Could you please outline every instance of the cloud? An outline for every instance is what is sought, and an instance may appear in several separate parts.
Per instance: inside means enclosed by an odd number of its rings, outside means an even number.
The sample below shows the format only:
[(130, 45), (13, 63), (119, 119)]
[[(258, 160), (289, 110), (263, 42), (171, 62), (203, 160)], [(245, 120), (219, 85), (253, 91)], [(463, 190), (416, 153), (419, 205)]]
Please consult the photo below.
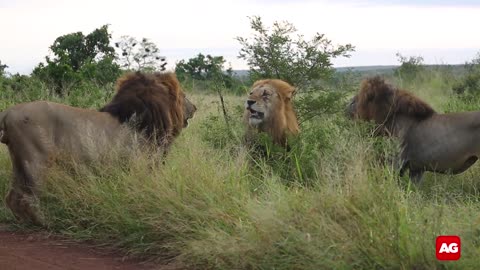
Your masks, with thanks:
[[(236, 68), (244, 68), (246, 64), (236, 58), (240, 48), (235, 36), (249, 37), (252, 32), (249, 26), (248, 16), (257, 15), (261, 16), (265, 24), (269, 25), (274, 21), (287, 20), (294, 24), (307, 39), (317, 32), (323, 33), (336, 44), (350, 43), (356, 46), (358, 55), (373, 51), (388, 51), (394, 53), (389, 57), (383, 54), (379, 57), (363, 57), (347, 59), (339, 62), (367, 65), (374, 65), (386, 59), (391, 59), (396, 51), (421, 49), (423, 53), (431, 49), (437, 53), (444, 53), (458, 49), (480, 48), (480, 39), (474, 34), (480, 22), (480, 5), (474, 7), (464, 6), (475, 1), (462, 0), (448, 5), (447, 1), (427, 1), (419, 7), (417, 1), (408, 0), (404, 1), (396, 0), (384, 1), (371, 0), (361, 1), (350, 0), (332, 1), (289, 0), (233, 1), (211, 0), (200, 1), (190, 0), (165, 1), (143, 0), (130, 1), (124, 0), (85, 0), (81, 1), (51, 0), (40, 1), (32, 0), (20, 0), (16, 1), (2, 1), (4, 6), (0, 6), (0, 24), (5, 26), (2, 30), (2, 41), (0, 45), (0, 60), (10, 66), (9, 72), (28, 72), (48, 55), (48, 48), (58, 36), (77, 31), (88, 33), (105, 24), (109, 24), (115, 40), (124, 34), (139, 38), (145, 37), (156, 43), (169, 62), (191, 57), (200, 52), (224, 56)], [(365, 2), (368, 6), (358, 5)]]

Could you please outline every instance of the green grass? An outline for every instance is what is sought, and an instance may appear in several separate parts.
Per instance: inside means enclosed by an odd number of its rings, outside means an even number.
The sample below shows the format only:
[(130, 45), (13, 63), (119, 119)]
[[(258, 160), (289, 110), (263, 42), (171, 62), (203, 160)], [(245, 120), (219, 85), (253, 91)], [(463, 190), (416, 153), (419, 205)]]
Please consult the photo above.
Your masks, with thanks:
[[(217, 96), (196, 94), (191, 98), (197, 105), (199, 113), (178, 139), (164, 165), (141, 151), (133, 151), (127, 159), (118, 157), (114, 148), (109, 159), (90, 167), (65, 162), (52, 169), (43, 186), (41, 206), (50, 230), (79, 240), (91, 240), (119, 248), (129, 255), (162, 261), (175, 260), (188, 267), (226, 269), (478, 269), (480, 253), (480, 167), (476, 165), (462, 175), (452, 176), (427, 173), (422, 185), (414, 186), (405, 178), (399, 178), (392, 166), (380, 162), (391, 154), (390, 141), (368, 137), (367, 126), (349, 121), (340, 114), (322, 117), (305, 125), (291, 157), (273, 154), (270, 159), (252, 159), (251, 152), (238, 144), (238, 138), (225, 137), (222, 117), (212, 119), (219, 114)], [(442, 82), (438, 76), (425, 81), (404, 85), (433, 104), (441, 112), (455, 101), (455, 108), (462, 108), (448, 90), (448, 82)], [(459, 235), (462, 240), (462, 258), (455, 262), (438, 262), (435, 257), (435, 237), (443, 234)], [(6, 147), (0, 148), (0, 198), (4, 197), (9, 184), (10, 164)], [(243, 97), (227, 96), (227, 103), (236, 136), (241, 135), (240, 116), (236, 107), (243, 103)], [(0, 221), (15, 224), (2, 202), (0, 206)]]

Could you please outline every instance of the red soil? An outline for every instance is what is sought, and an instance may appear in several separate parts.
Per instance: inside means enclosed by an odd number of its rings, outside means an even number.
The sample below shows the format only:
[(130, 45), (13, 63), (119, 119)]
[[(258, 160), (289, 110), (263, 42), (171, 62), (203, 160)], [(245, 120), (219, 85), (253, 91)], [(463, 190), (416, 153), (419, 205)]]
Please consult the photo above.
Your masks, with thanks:
[(27, 233), (29, 234), (8, 231), (0, 226), (0, 270), (78, 270), (82, 269), (97, 270), (117, 269), (120, 270), (168, 270), (179, 269), (173, 265), (159, 265), (140, 263), (129, 260), (122, 260), (122, 257), (117, 254), (101, 249), (82, 244), (70, 242), (53, 237), (40, 233)]

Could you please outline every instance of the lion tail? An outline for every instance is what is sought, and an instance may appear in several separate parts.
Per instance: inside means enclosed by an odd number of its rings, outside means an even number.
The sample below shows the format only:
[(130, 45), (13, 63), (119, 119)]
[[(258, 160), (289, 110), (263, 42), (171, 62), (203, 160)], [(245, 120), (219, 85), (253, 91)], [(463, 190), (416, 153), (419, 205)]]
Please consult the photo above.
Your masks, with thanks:
[(0, 142), (6, 144), (8, 143), (7, 136), (6, 137), (6, 132), (5, 119), (8, 112), (8, 110), (6, 110), (1, 112), (0, 113)]

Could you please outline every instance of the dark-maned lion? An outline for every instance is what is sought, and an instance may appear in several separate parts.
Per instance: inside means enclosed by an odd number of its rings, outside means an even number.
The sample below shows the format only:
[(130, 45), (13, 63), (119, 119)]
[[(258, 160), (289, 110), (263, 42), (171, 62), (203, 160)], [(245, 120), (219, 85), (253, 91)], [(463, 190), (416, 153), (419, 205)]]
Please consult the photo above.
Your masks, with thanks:
[(245, 104), (245, 108), (244, 121), (247, 126), (247, 141), (252, 133), (256, 131), (266, 132), (273, 138), (273, 142), (282, 146), (287, 147), (287, 139), (288, 135), (297, 135), (299, 132), (299, 127), (296, 115), (293, 108), (291, 99), (295, 91), (294, 87), (284, 81), (275, 79), (260, 80), (255, 82)]
[(391, 135), (398, 138), (401, 144), (401, 176), (408, 168), (411, 179), (416, 182), (420, 181), (425, 171), (457, 174), (463, 172), (476, 162), (480, 154), (480, 112), (471, 112), (440, 114), (435, 112), (430, 106), (411, 93), (388, 84), (381, 78), (377, 76), (363, 81), (359, 92), (352, 100), (348, 107), (350, 117), (366, 120), (372, 120), (378, 125), (377, 130), (384, 134)]
[(41, 226), (42, 221), (35, 207), (40, 183), (45, 171), (60, 154), (67, 154), (80, 161), (93, 160), (102, 152), (108, 151), (114, 144), (130, 145), (134, 143), (134, 138), (141, 138), (140, 142), (154, 143), (166, 150), (197, 109), (185, 96), (175, 75), (170, 73), (143, 74), (139, 72), (127, 74), (118, 80), (116, 93), (112, 101), (99, 111), (72, 107), (47, 101), (39, 101), (15, 105), (0, 113), (0, 141), (8, 146), (13, 168), (13, 176), (12, 187), (6, 198), (7, 205), (19, 220), (32, 222)]

